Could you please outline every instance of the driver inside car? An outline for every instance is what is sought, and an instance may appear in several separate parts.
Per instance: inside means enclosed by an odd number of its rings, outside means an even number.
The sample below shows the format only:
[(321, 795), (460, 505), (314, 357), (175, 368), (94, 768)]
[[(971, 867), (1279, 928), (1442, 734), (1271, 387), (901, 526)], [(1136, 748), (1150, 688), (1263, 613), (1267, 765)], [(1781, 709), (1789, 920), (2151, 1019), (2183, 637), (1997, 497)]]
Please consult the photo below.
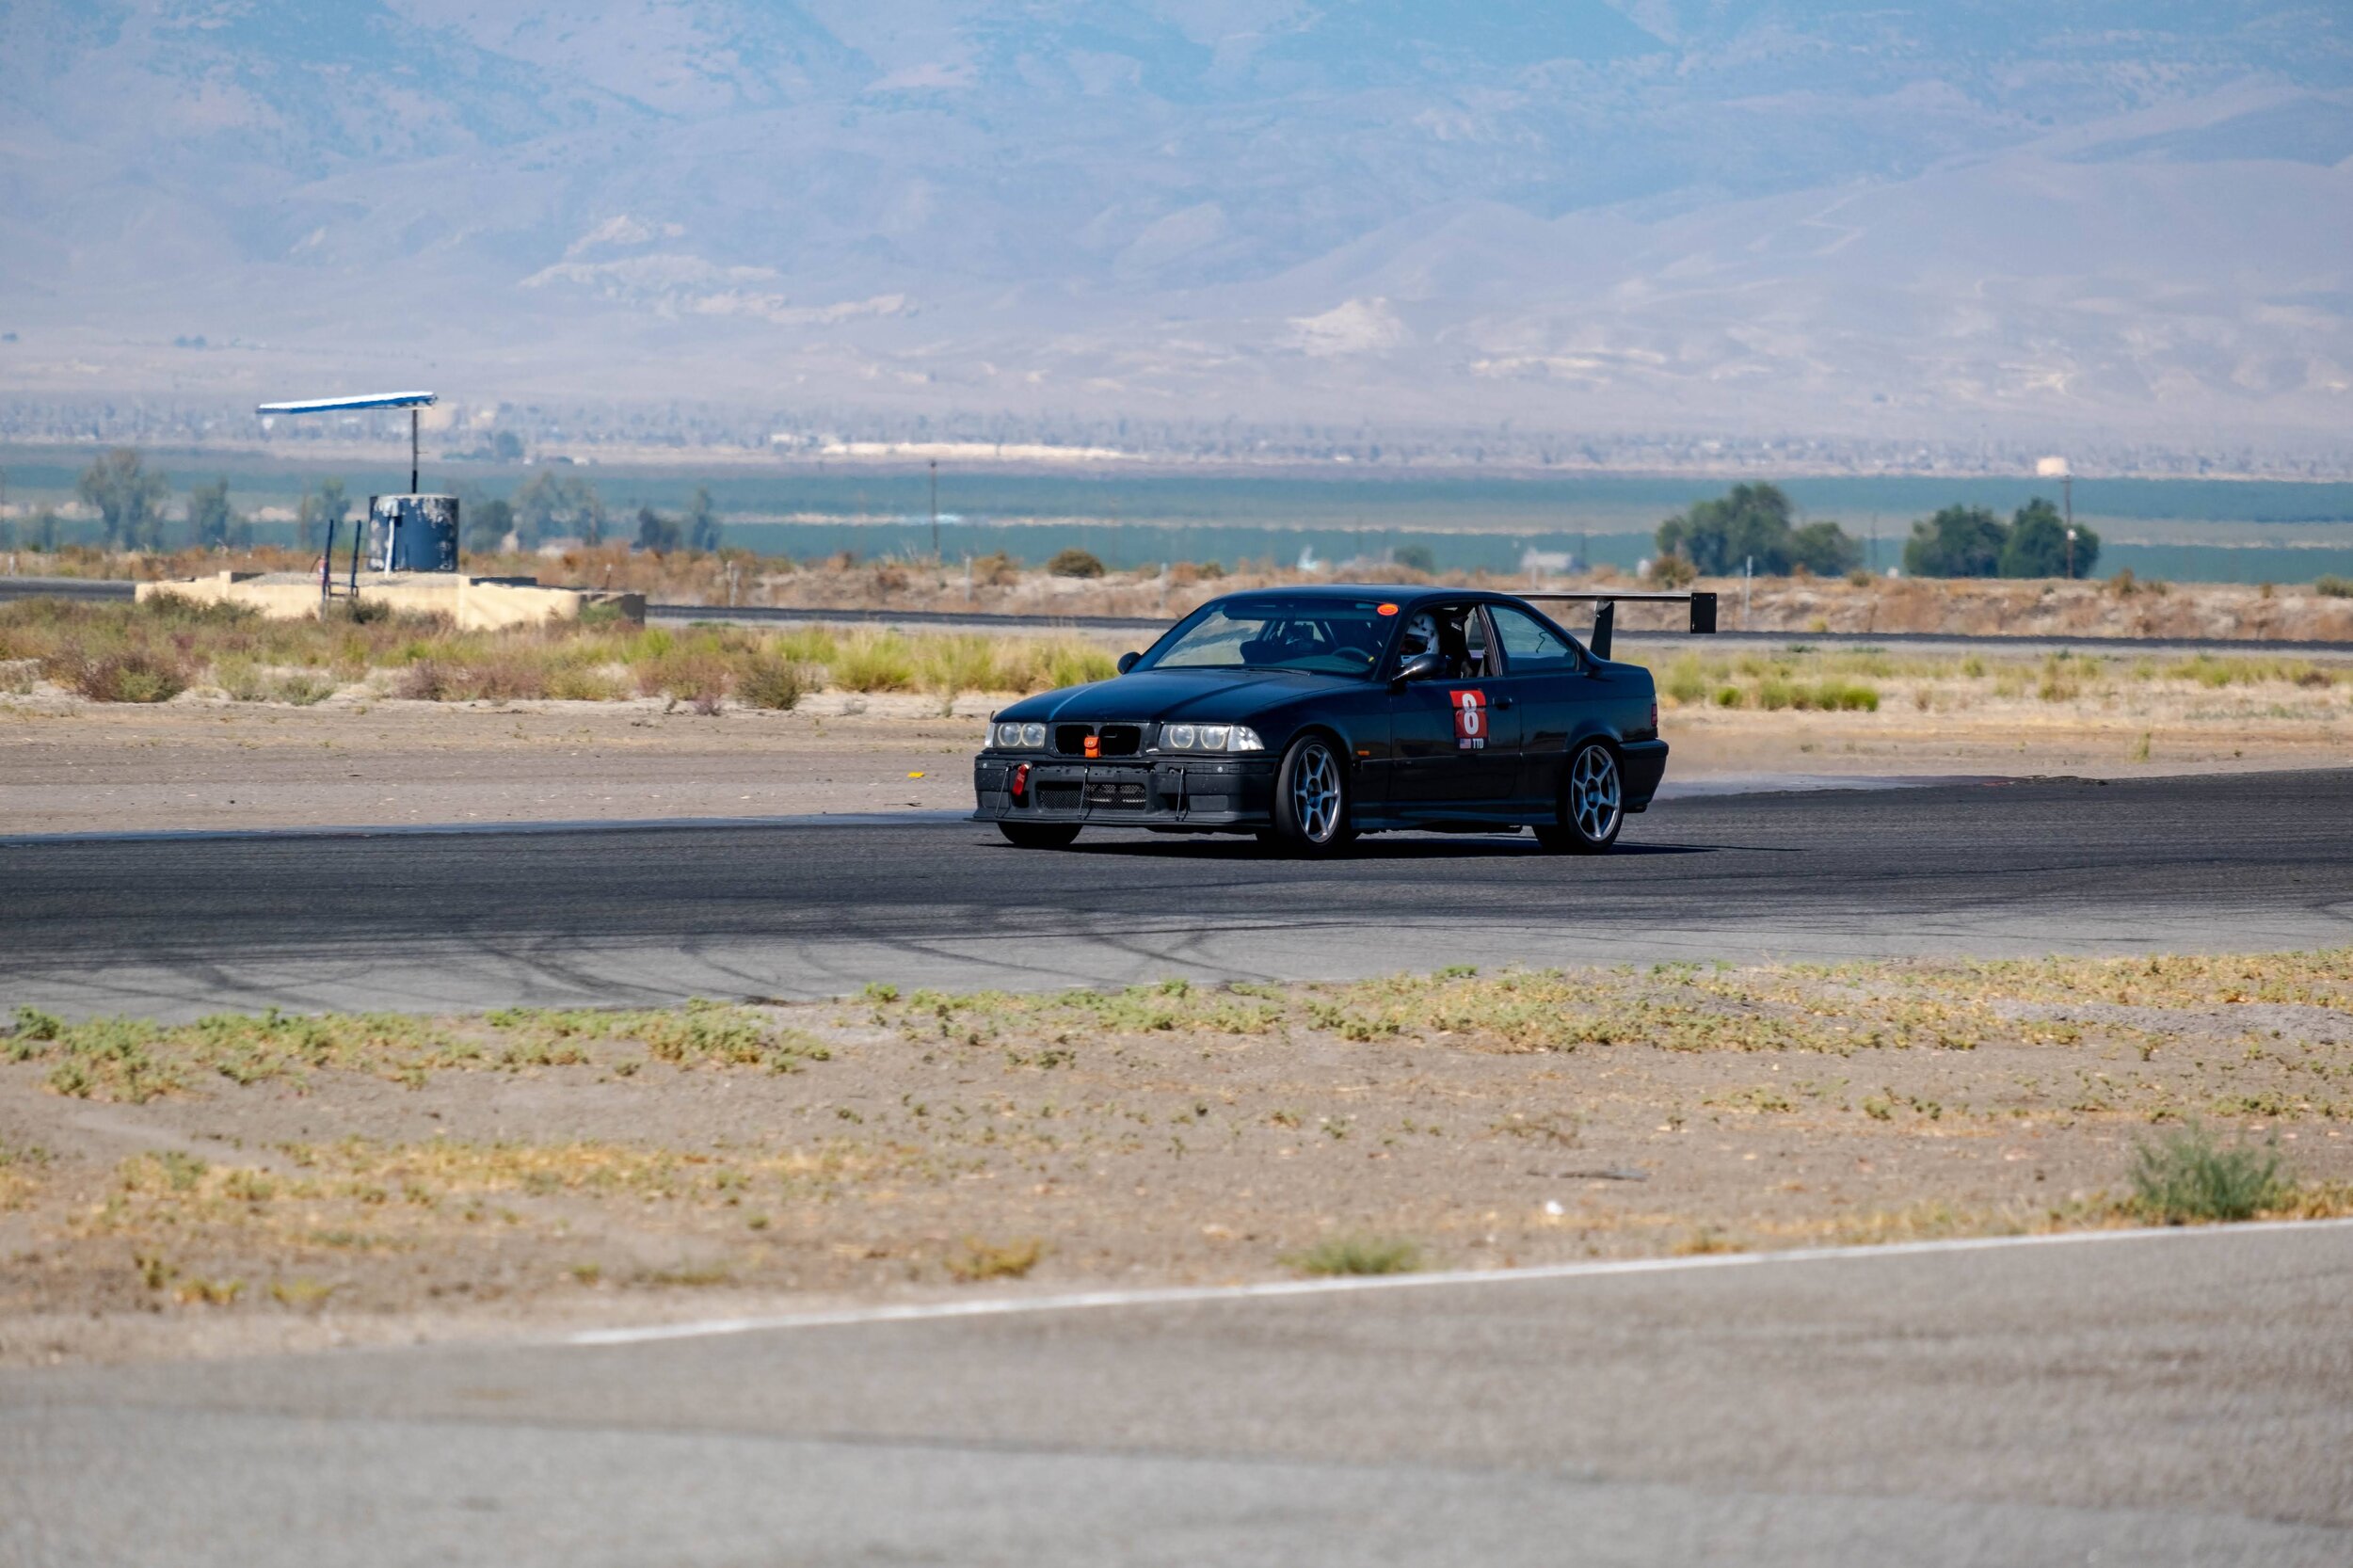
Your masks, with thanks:
[(1437, 624), (1434, 616), (1427, 611), (1416, 613), (1408, 621), (1401, 635), (1398, 656), (1400, 668), (1420, 654), (1433, 650), (1437, 644)]

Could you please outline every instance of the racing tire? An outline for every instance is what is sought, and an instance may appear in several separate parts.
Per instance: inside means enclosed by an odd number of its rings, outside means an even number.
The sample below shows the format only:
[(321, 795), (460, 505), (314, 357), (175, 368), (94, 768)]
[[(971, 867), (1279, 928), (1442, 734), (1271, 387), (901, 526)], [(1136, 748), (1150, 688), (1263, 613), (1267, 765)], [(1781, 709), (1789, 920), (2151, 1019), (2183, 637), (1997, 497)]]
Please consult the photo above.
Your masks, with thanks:
[(1280, 853), (1304, 857), (1326, 856), (1343, 850), (1356, 836), (1350, 820), (1349, 780), (1345, 753), (1328, 736), (1311, 733), (1297, 739), (1286, 752), (1277, 773), (1272, 810), (1273, 826), (1259, 833), (1260, 842)]
[(1543, 848), (1555, 853), (1603, 854), (1612, 849), (1624, 823), (1624, 773), (1615, 750), (1601, 741), (1587, 741), (1573, 751), (1565, 771), (1556, 823), (1537, 825), (1536, 836)]
[(999, 822), (998, 825), (1002, 836), (1015, 846), (1030, 849), (1060, 849), (1069, 847), (1079, 837), (1081, 828), (1077, 824)]

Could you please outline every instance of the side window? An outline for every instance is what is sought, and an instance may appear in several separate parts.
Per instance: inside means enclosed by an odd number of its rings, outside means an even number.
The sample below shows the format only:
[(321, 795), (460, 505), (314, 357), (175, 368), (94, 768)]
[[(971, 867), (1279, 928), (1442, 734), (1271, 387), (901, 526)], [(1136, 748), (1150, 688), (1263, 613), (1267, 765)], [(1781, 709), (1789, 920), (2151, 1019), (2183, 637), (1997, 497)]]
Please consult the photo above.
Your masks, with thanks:
[(1577, 650), (1561, 636), (1522, 611), (1506, 605), (1493, 604), (1486, 606), (1508, 661), (1507, 673), (1516, 675), (1574, 672), (1581, 668)]

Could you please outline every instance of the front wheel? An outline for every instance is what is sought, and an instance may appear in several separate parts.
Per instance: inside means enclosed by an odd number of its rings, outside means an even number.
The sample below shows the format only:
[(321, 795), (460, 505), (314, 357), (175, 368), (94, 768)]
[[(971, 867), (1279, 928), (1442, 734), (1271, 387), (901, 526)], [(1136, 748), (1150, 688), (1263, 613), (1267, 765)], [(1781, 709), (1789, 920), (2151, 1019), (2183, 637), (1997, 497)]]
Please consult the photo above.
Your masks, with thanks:
[(1016, 846), (1033, 849), (1057, 849), (1068, 847), (1078, 839), (1080, 829), (1079, 825), (1064, 824), (1031, 824), (1000, 822), (997, 824), (1004, 838)]
[(1325, 737), (1311, 734), (1295, 742), (1284, 756), (1275, 782), (1272, 828), (1260, 834), (1261, 841), (1282, 852), (1309, 856), (1328, 855), (1345, 846), (1355, 835), (1351, 825), (1346, 767), (1343, 759)]
[(1557, 823), (1539, 825), (1535, 834), (1545, 849), (1555, 852), (1598, 854), (1610, 850), (1624, 823), (1624, 780), (1616, 753), (1604, 743), (1591, 740), (1578, 747), (1570, 759), (1559, 806)]

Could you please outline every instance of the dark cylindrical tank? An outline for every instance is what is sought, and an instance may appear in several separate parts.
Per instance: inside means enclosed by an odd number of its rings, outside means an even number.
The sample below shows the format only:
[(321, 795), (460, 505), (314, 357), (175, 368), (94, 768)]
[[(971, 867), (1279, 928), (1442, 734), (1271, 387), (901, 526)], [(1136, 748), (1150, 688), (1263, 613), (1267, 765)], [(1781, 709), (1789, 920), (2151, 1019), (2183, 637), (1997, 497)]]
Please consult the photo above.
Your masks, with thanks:
[(373, 497), (370, 504), (366, 554), (367, 568), (373, 571), (455, 572), (457, 568), (459, 531), (458, 499), (449, 495), (404, 494)]

